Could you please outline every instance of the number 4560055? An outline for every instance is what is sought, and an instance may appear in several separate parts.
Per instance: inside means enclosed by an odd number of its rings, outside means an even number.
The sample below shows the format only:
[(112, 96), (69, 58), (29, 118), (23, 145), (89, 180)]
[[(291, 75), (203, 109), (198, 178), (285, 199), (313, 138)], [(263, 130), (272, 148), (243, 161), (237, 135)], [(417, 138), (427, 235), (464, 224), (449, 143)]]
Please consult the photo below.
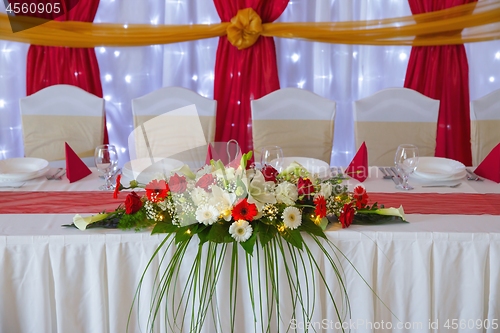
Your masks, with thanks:
[(58, 15), (61, 11), (60, 3), (36, 3), (24, 3), (20, 4), (20, 3), (9, 4), (6, 8), (6, 12), (10, 14), (33, 14), (37, 13), (42, 14), (49, 14), (53, 13)]

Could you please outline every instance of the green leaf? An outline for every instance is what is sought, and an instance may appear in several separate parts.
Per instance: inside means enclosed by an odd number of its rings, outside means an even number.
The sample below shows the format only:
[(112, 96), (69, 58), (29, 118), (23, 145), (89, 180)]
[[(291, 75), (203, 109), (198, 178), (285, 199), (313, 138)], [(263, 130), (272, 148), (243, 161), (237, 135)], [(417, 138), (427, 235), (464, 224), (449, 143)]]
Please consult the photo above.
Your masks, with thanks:
[(240, 243), (240, 244), (246, 252), (250, 255), (254, 254), (253, 253), (253, 251), (257, 238), (257, 232), (254, 231), (251, 236), (247, 241), (243, 242)]
[[(302, 225), (300, 226), (300, 230), (305, 232), (311, 234), (315, 235), (319, 237), (326, 238), (326, 236), (323, 231), (322, 227), (315, 224), (315, 223), (311, 218), (307, 217), (302, 221)], [(328, 222), (326, 218), (323, 219), (327, 221), (325, 222)]]
[(217, 222), (212, 225), (211, 224), (210, 230), (207, 237), (208, 241), (211, 241), (217, 243), (229, 243), (234, 241), (234, 239), (230, 236), (229, 232), (229, 228), (225, 223), (221, 222)]
[(302, 248), (304, 241), (299, 230), (297, 229), (290, 229), (286, 228), (282, 231), (280, 231), (280, 235), (289, 243), (299, 249), (302, 250)]
[(157, 222), (151, 233), (153, 234), (164, 233), (173, 233), (178, 231), (179, 227), (174, 225), (169, 221), (160, 221), (162, 222)]
[(260, 242), (262, 245), (262, 247), (265, 247), (267, 243), (269, 243), (275, 236), (277, 232), (276, 226), (272, 225), (264, 224), (260, 224), (259, 229), (259, 238)]
[(210, 227), (204, 225), (198, 229), (198, 233), (197, 234), (199, 238), (200, 242), (200, 246), (209, 241), (209, 235)]
[(196, 225), (188, 225), (190, 226), (178, 227), (176, 232), (175, 239), (176, 244), (186, 241), (193, 236), (193, 234), (191, 230), (192, 228), (196, 228)]
[(353, 224), (376, 224), (399, 223), (409, 223), (400, 217), (387, 215), (367, 214), (359, 214), (359, 213), (354, 216)]

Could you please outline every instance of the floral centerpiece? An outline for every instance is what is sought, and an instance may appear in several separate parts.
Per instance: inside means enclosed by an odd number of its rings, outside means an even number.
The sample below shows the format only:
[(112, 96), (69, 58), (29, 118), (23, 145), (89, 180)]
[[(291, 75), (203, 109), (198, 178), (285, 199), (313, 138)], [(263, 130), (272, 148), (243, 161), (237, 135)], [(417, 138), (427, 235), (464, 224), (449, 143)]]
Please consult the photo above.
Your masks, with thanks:
[[(166, 233), (166, 240), (159, 246), (176, 246), (172, 261), (160, 275), (158, 290), (151, 311), (151, 323), (155, 321), (163, 298), (169, 298), (171, 291), (173, 295), (184, 252), (190, 242), (195, 238), (198, 243), (198, 255), (193, 267), (199, 267), (202, 262), (212, 262), (214, 266), (202, 280), (195, 273), (182, 285), (187, 294), (176, 302), (179, 308), (172, 310), (169, 321), (171, 327), (177, 327), (179, 321), (184, 322), (189, 306), (198, 308), (196, 316), (190, 318), (190, 331), (199, 331), (210, 307), (211, 297), (222, 268), (217, 265), (231, 245), (231, 281), (235, 280), (238, 256), (237, 252), (240, 247), (245, 251), (247, 257), (252, 257), (257, 247), (264, 252), (265, 266), (279, 265), (274, 258), (281, 256), (287, 278), (280, 281), (290, 283), (292, 293), (300, 293), (299, 271), (303, 271), (296, 262), (291, 263), (285, 258), (298, 257), (311, 268), (318, 267), (316, 261), (309, 250), (310, 244), (304, 240), (303, 235), (309, 235), (325, 254), (325, 258), (335, 269), (339, 283), (343, 286), (342, 274), (330, 252), (336, 249), (323, 232), (330, 221), (338, 221), (344, 229), (357, 220), (377, 220), (388, 216), (404, 221), (404, 209), (384, 208), (376, 204), (369, 205), (369, 197), (362, 186), (355, 187), (351, 193), (342, 183), (342, 177), (338, 176), (326, 179), (321, 179), (310, 173), (298, 163), (292, 163), (281, 172), (268, 165), (262, 169), (247, 168), (247, 163), (251, 156), (251, 152), (225, 166), (221, 161), (215, 161), (195, 172), (185, 166), (173, 174), (156, 179), (145, 185), (133, 181), (126, 187), (117, 179), (115, 194), (124, 189), (144, 188), (145, 193), (139, 196), (134, 190), (128, 194), (124, 203), (114, 211), (84, 218), (76, 214), (73, 224), (81, 230), (95, 226), (116, 226), (123, 229), (152, 228), (152, 233)], [(267, 267), (270, 291), (263, 291), (272, 295), (277, 287), (276, 267)], [(248, 272), (249, 276), (249, 291), (253, 300), (263, 290), (252, 288), (252, 274)], [(305, 304), (295, 299), (294, 307), (301, 305), (303, 315), (309, 315)], [(235, 304), (236, 290), (230, 290), (231, 304)], [(182, 302), (184, 316), (179, 314)], [(321, 278), (329, 291), (328, 285), (320, 273)], [(342, 316), (339, 306), (337, 313), (338, 318)], [(206, 244), (210, 251), (202, 250)], [(203, 307), (197, 307), (202, 300)], [(309, 274), (316, 274), (313, 269)], [(276, 297), (274, 303), (280, 302)], [(281, 316), (278, 309), (276, 315)]]

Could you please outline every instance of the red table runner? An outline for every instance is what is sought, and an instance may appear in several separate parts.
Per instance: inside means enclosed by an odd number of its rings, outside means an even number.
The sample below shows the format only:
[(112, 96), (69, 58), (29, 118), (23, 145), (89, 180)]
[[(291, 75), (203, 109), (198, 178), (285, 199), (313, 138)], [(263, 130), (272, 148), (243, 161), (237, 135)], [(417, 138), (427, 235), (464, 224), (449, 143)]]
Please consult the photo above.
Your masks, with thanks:
[[(111, 192), (0, 192), (0, 214), (31, 214), (70, 213), (98, 213), (104, 211), (112, 211), (124, 202), (127, 192), (120, 192), (118, 199), (113, 199)], [(423, 214), (443, 214), (476, 215), (488, 214), (493, 215), (500, 215), (500, 194), (472, 194), (458, 193), (448, 194), (426, 193), (375, 193), (369, 193), (369, 204), (377, 202), (388, 207), (396, 207), (403, 206), (405, 213), (410, 214), (416, 213)]]

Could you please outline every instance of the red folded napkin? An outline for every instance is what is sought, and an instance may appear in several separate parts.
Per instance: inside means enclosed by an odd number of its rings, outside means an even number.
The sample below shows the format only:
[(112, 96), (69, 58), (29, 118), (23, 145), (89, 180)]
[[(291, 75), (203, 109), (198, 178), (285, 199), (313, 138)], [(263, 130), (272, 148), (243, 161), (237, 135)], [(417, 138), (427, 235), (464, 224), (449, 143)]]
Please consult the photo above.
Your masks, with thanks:
[(497, 182), (495, 183), (500, 183), (500, 143), (494, 147), (491, 151), (474, 171), (475, 174), (482, 177)]
[(91, 174), (91, 171), (74, 151), (66, 142), (65, 144), (66, 166), (66, 176), (70, 183), (77, 181)]
[(358, 151), (349, 165), (345, 171), (346, 175), (350, 176), (350, 177), (362, 182), (366, 180), (368, 176), (368, 155), (366, 146), (364, 141)]

